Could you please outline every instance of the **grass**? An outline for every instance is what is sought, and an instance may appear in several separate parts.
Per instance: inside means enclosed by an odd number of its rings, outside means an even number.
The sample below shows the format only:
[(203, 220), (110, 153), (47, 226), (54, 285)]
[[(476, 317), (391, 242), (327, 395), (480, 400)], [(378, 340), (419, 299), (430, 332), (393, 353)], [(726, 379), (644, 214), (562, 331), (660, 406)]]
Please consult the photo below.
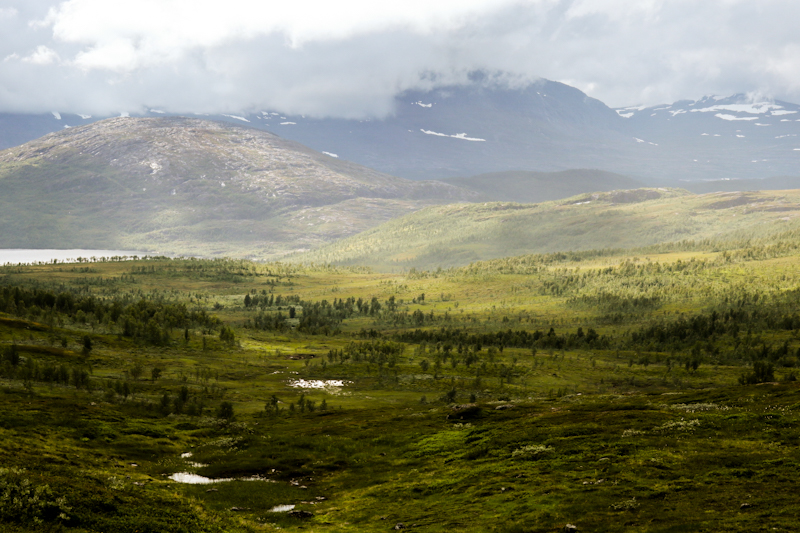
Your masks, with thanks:
[[(800, 284), (797, 250), (789, 242), (750, 242), (739, 247), (650, 251), (647, 256), (611, 252), (507, 258), (449, 270), (392, 274), (368, 270), (226, 260), (150, 260), (1, 267), (0, 286), (94, 296), (97, 300), (171, 302), (212, 313), (235, 332), (235, 343), (221, 342), (217, 326), (176, 327), (164, 346), (122, 335), (119, 324), (88, 311), (81, 316), (28, 306), (0, 315), (0, 354), (16, 345), (18, 364), (0, 357), (0, 464), (25, 471), (0, 478), (63, 498), (67, 520), (27, 498), (29, 514), (2, 515), (4, 531), (270, 531), (279, 529), (342, 532), (391, 530), (398, 525), (421, 531), (560, 531), (569, 523), (584, 531), (796, 530), (798, 509), (792, 495), (800, 464), (800, 387), (792, 379), (799, 342), (796, 330), (749, 318), (737, 336), (721, 331), (698, 342), (662, 344), (634, 340), (633, 333), (654, 324), (707, 315), (755, 293), (760, 298), (743, 309), (797, 313), (787, 299)], [(244, 296), (263, 293), (314, 302), (376, 297), (383, 310), (353, 314), (327, 334), (245, 328), (260, 310), (243, 306)], [(560, 347), (483, 344), (473, 365), (465, 363), (471, 344), (458, 356), (458, 343), (401, 341), (400, 335), (418, 330), (441, 334), (464, 330), (485, 336), (507, 331), (549, 331), (564, 338), (591, 327), (608, 341), (595, 346), (575, 341)], [(791, 354), (775, 362), (775, 382), (742, 386), (738, 378), (750, 369), (749, 346), (778, 348), (786, 343)], [(329, 352), (372, 344), (368, 331), (402, 346), (395, 359), (332, 357)], [(32, 364), (87, 371), (90, 385), (46, 381), (25, 376)], [(226, 481), (205, 485), (180, 484), (168, 477), (181, 471)], [(291, 385), (301, 379), (306, 382), (342, 380), (343, 386), (303, 389)], [(419, 327), (408, 320), (415, 310), (434, 317)], [(218, 417), (225, 401), (233, 405), (234, 419)], [(307, 513), (272, 512), (282, 504)], [(84, 336), (92, 338), (92, 351), (83, 350)], [(386, 310), (393, 295), (397, 311)]]

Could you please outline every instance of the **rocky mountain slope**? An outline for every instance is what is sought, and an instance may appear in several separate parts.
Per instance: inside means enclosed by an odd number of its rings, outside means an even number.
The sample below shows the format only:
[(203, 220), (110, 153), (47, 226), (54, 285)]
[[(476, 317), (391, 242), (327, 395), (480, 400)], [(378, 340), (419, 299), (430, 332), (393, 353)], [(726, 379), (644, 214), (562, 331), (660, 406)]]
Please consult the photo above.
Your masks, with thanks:
[(377, 224), (428, 205), (469, 200), (477, 194), (440, 182), (420, 182), (397, 178), (317, 152), (299, 144), (256, 129), (198, 119), (176, 118), (115, 118), (61, 131), (0, 153), (0, 247), (80, 247), (137, 249), (146, 251), (209, 255), (218, 254), (272, 258), (292, 250), (305, 249), (362, 231)]
[(531, 204), (500, 202), (434, 206), (388, 222), (357, 235), (289, 259), (296, 261), (368, 265), (384, 270), (460, 266), (475, 261), (533, 253), (628, 248), (701, 239), (750, 239), (800, 227), (800, 190), (696, 195), (681, 189), (635, 189), (582, 195), (560, 201)]

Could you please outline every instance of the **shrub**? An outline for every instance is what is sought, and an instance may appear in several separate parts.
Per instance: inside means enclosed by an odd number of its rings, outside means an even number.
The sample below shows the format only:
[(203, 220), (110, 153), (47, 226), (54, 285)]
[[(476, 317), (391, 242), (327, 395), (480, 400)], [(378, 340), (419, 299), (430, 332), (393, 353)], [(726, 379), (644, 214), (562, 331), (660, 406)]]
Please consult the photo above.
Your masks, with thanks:
[(55, 497), (49, 486), (45, 484), (37, 485), (24, 475), (25, 470), (14, 468), (0, 468), (0, 520), (8, 522), (31, 523), (39, 524), (46, 521), (68, 520), (66, 513), (70, 508), (66, 506), (66, 500), (62, 497)]

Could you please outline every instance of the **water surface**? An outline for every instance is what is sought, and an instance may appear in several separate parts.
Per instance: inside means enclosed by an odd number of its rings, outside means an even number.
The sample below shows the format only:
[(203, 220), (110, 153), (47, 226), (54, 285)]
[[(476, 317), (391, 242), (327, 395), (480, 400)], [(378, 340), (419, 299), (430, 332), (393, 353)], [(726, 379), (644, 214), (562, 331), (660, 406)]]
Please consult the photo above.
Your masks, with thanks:
[(25, 263), (26, 264), (43, 262), (44, 263), (52, 263), (54, 259), (60, 262), (75, 262), (79, 258), (87, 259), (96, 258), (126, 257), (130, 258), (134, 256), (143, 257), (149, 253), (145, 252), (128, 250), (105, 250), (83, 249), (0, 249), (0, 265)]

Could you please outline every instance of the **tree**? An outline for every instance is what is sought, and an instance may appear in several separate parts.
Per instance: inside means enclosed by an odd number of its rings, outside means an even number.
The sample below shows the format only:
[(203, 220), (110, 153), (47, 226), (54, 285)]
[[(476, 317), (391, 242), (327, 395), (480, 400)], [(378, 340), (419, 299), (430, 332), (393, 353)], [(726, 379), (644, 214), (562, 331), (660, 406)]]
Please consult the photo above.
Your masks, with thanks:
[(226, 343), (230, 345), (233, 345), (235, 341), (235, 337), (234, 333), (232, 329), (226, 326), (222, 326), (219, 337), (221, 341)]
[(221, 403), (217, 411), (217, 417), (227, 420), (230, 420), (234, 418), (234, 412), (232, 403), (227, 401)]
[(162, 373), (162, 369), (158, 367), (153, 367), (151, 370), (151, 377), (153, 382), (154, 382), (159, 379)]
[(88, 335), (84, 335), (83, 340), (83, 352), (84, 354), (88, 354), (92, 351), (93, 347), (93, 344), (91, 339)]
[(137, 362), (133, 367), (130, 372), (131, 376), (135, 379), (133, 380), (138, 380), (142, 375), (144, 373), (144, 369), (141, 363)]

